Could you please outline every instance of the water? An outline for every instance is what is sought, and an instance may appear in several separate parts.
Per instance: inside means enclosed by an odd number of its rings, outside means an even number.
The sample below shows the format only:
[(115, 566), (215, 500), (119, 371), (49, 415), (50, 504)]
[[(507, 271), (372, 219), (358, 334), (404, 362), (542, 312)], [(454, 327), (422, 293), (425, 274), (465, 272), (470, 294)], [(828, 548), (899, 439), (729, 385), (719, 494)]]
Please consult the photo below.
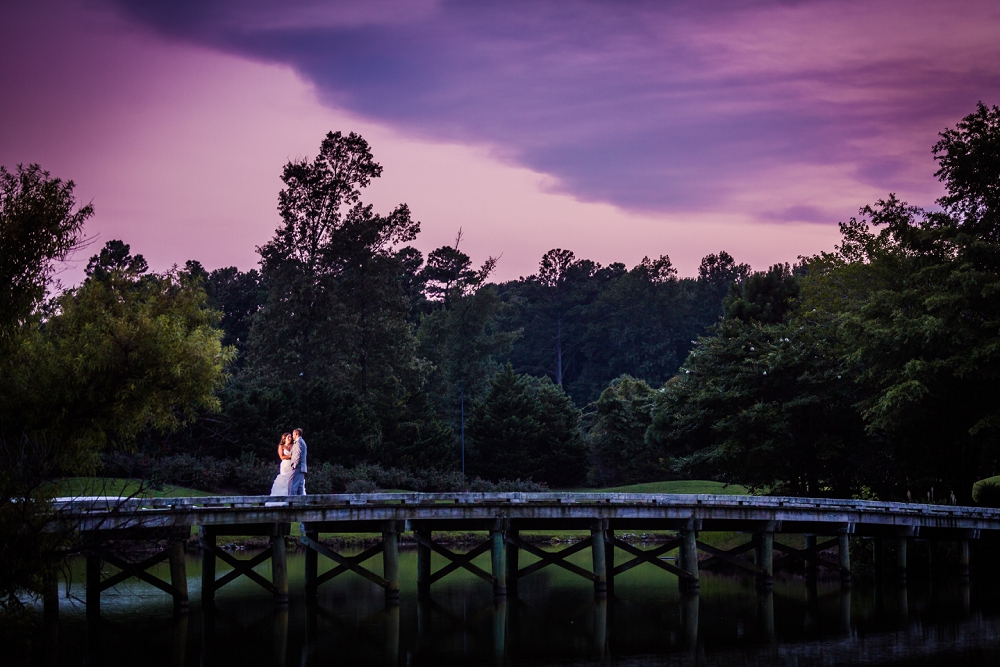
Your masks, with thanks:
[[(204, 611), (199, 603), (200, 559), (193, 555), (187, 564), (191, 611), (175, 616), (169, 596), (135, 579), (103, 594), (101, 623), (88, 625), (84, 616), (83, 562), (73, 563), (72, 600), (62, 599), (58, 626), (49, 628), (36, 660), (55, 665), (162, 666), (461, 665), (628, 665), (634, 667), (688, 665), (921, 665), (1000, 665), (1000, 600), (995, 582), (973, 580), (971, 587), (955, 577), (912, 576), (908, 586), (860, 581), (846, 594), (835, 579), (810, 585), (801, 577), (777, 575), (772, 593), (757, 593), (750, 577), (704, 574), (699, 596), (681, 595), (674, 576), (644, 564), (616, 578), (614, 598), (596, 600), (590, 581), (551, 566), (520, 580), (518, 598), (495, 601), (489, 584), (462, 570), (435, 583), (430, 601), (416, 600), (416, 552), (403, 550), (400, 555), (401, 605), (385, 607), (382, 590), (351, 572), (321, 586), (317, 607), (307, 606), (303, 597), (304, 555), (289, 554), (290, 605), (277, 609), (266, 591), (244, 577), (219, 590), (214, 611)], [(585, 550), (570, 560), (586, 567), (590, 556)], [(165, 564), (150, 571), (168, 580)], [(378, 556), (365, 565), (381, 573)], [(488, 570), (488, 554), (475, 563)], [(269, 563), (257, 569), (269, 578)], [(445, 563), (435, 555), (434, 571)], [(219, 563), (219, 577), (228, 569)]]

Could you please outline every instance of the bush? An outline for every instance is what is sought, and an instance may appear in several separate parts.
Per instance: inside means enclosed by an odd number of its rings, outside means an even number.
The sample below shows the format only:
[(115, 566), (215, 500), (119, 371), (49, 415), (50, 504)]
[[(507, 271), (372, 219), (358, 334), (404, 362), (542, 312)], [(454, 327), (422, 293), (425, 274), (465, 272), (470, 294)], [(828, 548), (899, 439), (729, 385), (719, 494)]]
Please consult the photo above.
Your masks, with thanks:
[(1000, 480), (994, 478), (990, 478), (979, 481), (975, 484), (973, 490), (973, 498), (976, 503), (985, 507), (1000, 508)]
[[(110, 452), (103, 456), (103, 473), (107, 476), (146, 480), (155, 488), (164, 484), (184, 486), (215, 493), (235, 493), (249, 495), (264, 495), (268, 493), (279, 468), (277, 462), (260, 460), (252, 452), (245, 452), (237, 460), (185, 454), (155, 458), (143, 453)], [(394, 489), (427, 492), (447, 492), (470, 491), (485, 492), (508, 491), (545, 491), (546, 485), (530, 481), (510, 480), (487, 481), (478, 477), (467, 478), (459, 472), (431, 469), (411, 470), (396, 468), (384, 468), (376, 464), (361, 463), (351, 468), (324, 462), (311, 468), (307, 478), (307, 488), (310, 494), (354, 493), (368, 493), (386, 489)]]

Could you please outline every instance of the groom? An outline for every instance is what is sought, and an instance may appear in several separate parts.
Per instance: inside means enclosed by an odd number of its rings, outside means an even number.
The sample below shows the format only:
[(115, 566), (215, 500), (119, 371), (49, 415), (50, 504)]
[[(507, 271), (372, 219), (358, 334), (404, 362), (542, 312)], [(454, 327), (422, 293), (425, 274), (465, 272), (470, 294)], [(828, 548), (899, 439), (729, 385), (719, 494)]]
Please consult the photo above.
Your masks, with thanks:
[(292, 476), (289, 485), (289, 495), (306, 495), (305, 484), (305, 476), (308, 471), (307, 466), (307, 448), (306, 443), (302, 437), (302, 429), (295, 429), (292, 434), (293, 438), (291, 453)]

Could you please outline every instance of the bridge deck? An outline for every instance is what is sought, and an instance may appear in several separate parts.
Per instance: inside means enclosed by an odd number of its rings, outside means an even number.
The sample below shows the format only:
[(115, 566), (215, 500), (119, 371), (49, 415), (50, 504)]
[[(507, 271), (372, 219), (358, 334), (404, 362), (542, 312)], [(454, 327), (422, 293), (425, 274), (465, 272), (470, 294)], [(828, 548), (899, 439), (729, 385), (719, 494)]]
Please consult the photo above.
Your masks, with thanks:
[(849, 533), (877, 536), (915, 536), (948, 538), (950, 533), (977, 531), (1000, 531), (1000, 510), (988, 508), (850, 500), (757, 496), (602, 493), (389, 493), (314, 495), (294, 497), (241, 496), (132, 499), (102, 498), (59, 500), (54, 504), (60, 515), (77, 522), (82, 530), (120, 530), (125, 528), (203, 526), (236, 528), (241, 525), (298, 522), (324, 524), (324, 532), (377, 530), (387, 521), (416, 525), (435, 530), (489, 530), (501, 519), (506, 526), (524, 530), (590, 528), (596, 519), (606, 521), (612, 529), (668, 530), (673, 529), (756, 531), (766, 522), (773, 532), (826, 534)]

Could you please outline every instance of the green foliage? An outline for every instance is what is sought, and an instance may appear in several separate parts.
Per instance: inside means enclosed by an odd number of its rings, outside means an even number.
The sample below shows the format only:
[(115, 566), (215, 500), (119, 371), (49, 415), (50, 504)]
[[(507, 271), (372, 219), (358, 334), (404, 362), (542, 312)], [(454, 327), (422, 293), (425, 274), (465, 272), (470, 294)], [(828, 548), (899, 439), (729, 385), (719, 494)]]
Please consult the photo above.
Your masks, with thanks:
[(467, 430), (469, 444), (469, 468), (473, 473), (492, 480), (507, 479), (529, 479), (559, 487), (570, 486), (581, 482), (586, 472), (588, 452), (579, 427), (580, 413), (561, 389), (546, 379), (540, 380), (516, 374), (509, 363), (495, 375), (483, 400), (474, 406)]
[(0, 344), (8, 344), (17, 336), (17, 327), (25, 325), (43, 298), (53, 270), (53, 262), (62, 259), (79, 246), (83, 224), (94, 213), (90, 204), (73, 210), (76, 206), (73, 181), (64, 182), (35, 165), (24, 167), (19, 165), (13, 174), (0, 165)]
[(799, 294), (799, 282), (788, 264), (775, 264), (766, 272), (757, 272), (752, 274), (739, 284), (734, 283), (724, 305), (726, 317), (748, 322), (755, 321), (768, 324), (781, 322), (785, 320), (789, 309)]
[(974, 486), (972, 496), (975, 503), (986, 507), (992, 507), (996, 508), (1000, 507), (1000, 480), (993, 478), (988, 478), (977, 482)]
[(702, 339), (685, 364), (682, 375), (665, 385), (647, 437), (666, 448), (682, 472), (695, 475), (713, 474), (728, 482), (795, 495), (844, 495), (862, 483), (877, 484), (883, 469), (875, 449), (864, 442), (864, 425), (853, 407), (853, 384), (835, 351), (831, 324), (800, 319), (787, 323), (767, 325), (728, 318), (719, 325), (716, 336)]
[(595, 412), (593, 424), (589, 430), (588, 437), (593, 455), (591, 482), (597, 486), (632, 484), (665, 478), (666, 474), (663, 465), (663, 451), (644, 437), (652, 421), (651, 412), (658, 392), (643, 381), (627, 376), (622, 376), (614, 381), (603, 392), (594, 406)]
[(589, 260), (578, 259), (569, 250), (555, 249), (543, 255), (538, 274), (500, 285), (499, 294), (508, 306), (501, 319), (507, 330), (522, 332), (507, 358), (518, 372), (550, 377), (580, 404), (595, 400), (614, 378), (627, 373), (657, 386), (671, 377), (691, 348), (693, 340), (722, 315), (722, 302), (732, 283), (740, 281), (749, 273), (749, 266), (737, 263), (725, 252), (703, 258), (698, 279), (679, 279), (667, 255), (654, 260), (647, 258), (630, 270), (620, 263), (604, 267)]

